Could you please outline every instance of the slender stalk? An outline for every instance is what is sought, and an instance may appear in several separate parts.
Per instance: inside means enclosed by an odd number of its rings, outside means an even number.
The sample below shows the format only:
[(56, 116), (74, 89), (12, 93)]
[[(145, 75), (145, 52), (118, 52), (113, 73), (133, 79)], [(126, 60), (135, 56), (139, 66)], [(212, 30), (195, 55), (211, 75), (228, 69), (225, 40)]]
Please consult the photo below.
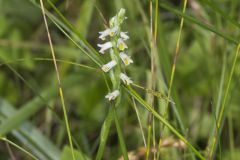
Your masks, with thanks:
[(168, 97), (163, 94), (163, 93), (156, 91), (155, 91), (151, 89), (146, 88), (135, 83), (132, 83), (132, 86), (136, 87), (143, 90), (148, 93), (153, 95), (154, 96), (163, 100), (168, 101), (173, 104), (174, 104), (176, 103), (171, 100), (166, 98)]
[(75, 158), (73, 146), (71, 134), (70, 127), (69, 125), (67, 113), (65, 104), (63, 92), (62, 88), (61, 83), (59, 72), (57, 64), (54, 50), (52, 42), (51, 37), (48, 26), (46, 18), (46, 15), (43, 3), (43, 0), (40, 0), (40, 3), (42, 12), (45, 25), (46, 31), (47, 31), (48, 39), (52, 55), (54, 65), (57, 77), (59, 89), (60, 98), (61, 98), (62, 107), (64, 115), (65, 122), (67, 130), (68, 137), (71, 150), (71, 152), (73, 160), (75, 160)]
[(154, 24), (155, 22), (154, 33), (154, 40), (156, 46), (157, 39), (158, 27), (158, 0), (156, 0), (155, 9), (155, 20)]
[[(169, 100), (171, 96), (171, 94), (172, 88), (174, 76), (175, 76), (176, 65), (177, 59), (179, 55), (180, 43), (183, 27), (184, 19), (184, 18), (183, 16), (181, 19), (179, 32), (178, 34), (176, 46), (175, 50), (175, 54), (172, 68), (170, 80), (169, 85), (168, 94), (167, 98), (168, 97)], [(183, 13), (184, 14), (186, 10), (187, 0), (184, 0)], [(167, 113), (169, 102), (168, 100), (166, 106), (164, 114), (165, 118)]]
[[(181, 17), (179, 32), (177, 38), (176, 46), (175, 50), (175, 54), (173, 62), (173, 66), (172, 67), (170, 79), (168, 92), (167, 99), (170, 99), (171, 95), (172, 88), (173, 82), (173, 81), (175, 74), (177, 59), (179, 55), (180, 46), (180, 42), (183, 28), (184, 21), (184, 17)], [(167, 115), (169, 103), (169, 101), (167, 101), (166, 104), (166, 106), (163, 112), (163, 117), (165, 118), (169, 117)], [(183, 14), (185, 14), (187, 4), (187, 0), (184, 0), (183, 8), (182, 13)], [(158, 149), (157, 159), (159, 159), (160, 153), (161, 142), (163, 141), (159, 140)], [(164, 125), (162, 128), (162, 134), (160, 138), (162, 137), (164, 130)]]
[(234, 72), (238, 56), (239, 56), (240, 48), (240, 42), (237, 47), (237, 48), (234, 59), (231, 69), (229, 77), (227, 84), (227, 87), (225, 92), (224, 95), (222, 104), (220, 108), (220, 112), (218, 117), (217, 118), (217, 124), (216, 131), (218, 131), (215, 137), (214, 138), (212, 147), (210, 153), (210, 159), (213, 159), (214, 153), (216, 149), (217, 143), (218, 145), (218, 140), (221, 133), (221, 128), (223, 124), (223, 117), (225, 109), (226, 104), (228, 97), (231, 84), (232, 79)]
[(219, 87), (218, 86), (219, 90), (218, 92), (217, 99), (216, 108), (214, 112), (213, 110), (213, 119), (214, 117), (213, 129), (211, 131), (211, 135), (209, 136), (208, 145), (206, 148), (207, 152), (209, 153), (208, 155), (210, 156), (210, 153), (213, 142), (215, 138), (213, 137), (217, 135), (216, 134), (217, 118), (216, 118), (219, 113), (221, 105), (221, 100), (222, 100), (224, 84), (224, 80), (226, 73), (226, 67), (227, 63), (226, 52), (223, 56), (223, 60), (222, 64), (223, 63), (221, 71), (221, 75)]
[(124, 160), (129, 160), (127, 151), (125, 141), (123, 135), (122, 130), (120, 126), (118, 116), (116, 111), (116, 107), (114, 106), (110, 106), (114, 108), (113, 111), (114, 109), (114, 118), (117, 131), (120, 145), (121, 149), (123, 154)]
[(16, 159), (10, 146), (9, 143), (6, 142), (6, 146), (11, 159), (12, 160), (16, 160)]
[(147, 144), (146, 158), (146, 160), (150, 159), (149, 158), (151, 145), (151, 125), (148, 125), (148, 131)]
[(99, 160), (103, 159), (102, 157), (103, 155), (107, 140), (107, 138), (109, 134), (110, 129), (114, 116), (114, 109), (115, 108), (111, 107), (109, 109), (108, 115), (106, 117), (101, 129), (100, 138), (100, 142), (97, 153), (95, 160)]
[[(153, 7), (152, 0), (150, 0), (150, 10), (149, 8), (150, 16), (150, 44), (151, 62), (151, 89), (154, 90), (155, 90), (156, 76), (155, 65), (156, 67), (155, 61), (156, 55), (155, 57), (154, 43), (153, 26)], [(154, 118), (152, 114), (153, 113), (149, 113), (148, 118), (148, 129), (152, 129), (151, 130), (151, 132), (148, 130), (148, 139), (150, 142), (151, 138), (151, 134), (152, 136), (153, 143), (153, 147), (154, 149), (156, 145), (155, 140), (155, 127)], [(151, 146), (149, 141), (147, 147), (147, 156), (146, 154), (147, 159), (148, 159), (150, 152)], [(154, 107), (154, 95), (151, 95), (149, 101), (152, 107), (153, 105)], [(155, 160), (155, 151), (153, 156), (154, 158)]]
[(141, 133), (142, 135), (144, 146), (147, 147), (146, 140), (146, 138), (145, 138), (143, 129), (140, 118), (138, 109), (136, 105), (136, 103), (134, 97), (132, 97), (133, 106), (135, 110), (137, 117), (140, 128)]
[(235, 151), (234, 146), (235, 146), (234, 141), (234, 131), (232, 130), (234, 130), (233, 126), (233, 122), (232, 113), (230, 112), (228, 116), (229, 118), (228, 119), (229, 133), (228, 132), (229, 136), (229, 143), (230, 147), (229, 145), (230, 151), (230, 156), (231, 158), (229, 159), (234, 160), (234, 149)]
[(75, 45), (86, 55), (94, 62), (99, 66), (101, 66), (102, 63), (98, 62), (97, 59), (96, 59), (92, 56), (86, 51), (80, 46), (82, 45), (79, 45), (77, 41), (72, 38), (71, 37), (57, 22), (52, 18), (49, 16), (49, 17), (52, 21), (64, 35), (71, 40), (74, 44)]
[(234, 44), (238, 45), (238, 41), (236, 40), (232, 37), (225, 34), (221, 31), (217, 30), (216, 27), (214, 27), (208, 24), (206, 24), (198, 20), (193, 17), (183, 13), (164, 3), (160, 3), (160, 6), (167, 10), (171, 11), (173, 13), (183, 17), (190, 22), (194, 23), (203, 28), (204, 29), (205, 29), (221, 37)]
[[(70, 39), (77, 47), (93, 61), (99, 66), (101, 66), (102, 62), (102, 60), (100, 56), (99, 58), (98, 52), (89, 44), (72, 24), (66, 19), (56, 7), (50, 0), (48, 0), (48, 2), (55, 11), (60, 17), (62, 21), (61, 21), (52, 14), (46, 10), (45, 13), (46, 15), (66, 37)], [(36, 6), (40, 8), (41, 8), (41, 6), (33, 0), (28, 0)]]
[(195, 148), (194, 147), (191, 143), (172, 126), (164, 117), (160, 115), (153, 109), (151, 105), (150, 105), (144, 100), (129, 86), (128, 88), (124, 87), (127, 92), (131, 95), (140, 103), (149, 111), (159, 120), (171, 131), (191, 149), (196, 155), (197, 156), (202, 160), (206, 160), (205, 159), (199, 151)]
[(224, 96), (223, 102), (220, 110), (220, 114), (218, 118), (217, 125), (218, 128), (220, 128), (221, 123), (222, 125), (222, 120), (223, 114), (225, 110), (225, 107), (229, 93), (229, 91), (233, 75), (235, 69), (236, 63), (240, 50), (240, 42), (237, 47), (237, 51), (236, 51), (232, 67), (231, 66), (231, 70), (229, 78), (227, 85), (227, 88), (225, 93)]
[(92, 47), (93, 46), (89, 44), (85, 38), (84, 40), (84, 38), (76, 28), (67, 20), (64, 16), (51, 1), (52, 0), (47, 0), (47, 1), (55, 11), (60, 17), (62, 20), (67, 26), (68, 27), (83, 41), (84, 45), (86, 45), (86, 46), (88, 50), (93, 52), (98, 58), (100, 58), (98, 52)]
[(2, 140), (8, 143), (9, 144), (10, 144), (15, 147), (22, 151), (28, 155), (35, 160), (38, 160), (38, 158), (36, 157), (28, 151), (23, 148), (15, 143), (11, 141), (4, 137), (1, 137), (0, 140)]
[[(28, 60), (39, 61), (53, 61), (53, 59), (51, 58), (47, 58), (38, 57), (34, 58), (21, 58), (9, 61), (2, 63), (0, 63), (0, 68), (3, 65), (14, 64), (16, 62), (24, 62)], [(87, 69), (95, 70), (101, 72), (103, 72), (100, 69), (86, 65), (71, 61), (60, 59), (56, 59), (57, 62), (65, 63), (68, 64), (80, 67)]]

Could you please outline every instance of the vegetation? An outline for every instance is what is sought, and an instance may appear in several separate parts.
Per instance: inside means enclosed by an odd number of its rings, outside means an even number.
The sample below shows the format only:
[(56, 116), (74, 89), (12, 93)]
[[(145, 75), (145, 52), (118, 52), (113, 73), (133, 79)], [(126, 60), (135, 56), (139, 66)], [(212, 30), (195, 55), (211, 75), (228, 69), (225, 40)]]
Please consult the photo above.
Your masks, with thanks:
[(140, 0), (82, 0), (78, 1), (70, 0), (63, 1), (53, 0), (0, 0), (0, 159), (25, 159), (56, 160), (125, 159), (134, 160), (147, 159), (151, 160), (194, 159), (217, 159), (236, 160), (240, 155), (240, 119), (239, 115), (240, 94), (239, 85), (240, 67), (239, 55), (240, 49), (239, 32), (240, 27), (239, 18), (240, 2), (236, 0), (178, 0), (166, 1), (150, 0), (146, 1)]

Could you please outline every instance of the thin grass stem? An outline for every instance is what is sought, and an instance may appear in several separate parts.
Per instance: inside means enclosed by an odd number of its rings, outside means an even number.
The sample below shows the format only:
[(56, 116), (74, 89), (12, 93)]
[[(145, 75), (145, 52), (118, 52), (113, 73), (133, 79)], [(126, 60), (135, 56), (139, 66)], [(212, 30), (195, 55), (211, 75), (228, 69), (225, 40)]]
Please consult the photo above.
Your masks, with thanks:
[(218, 131), (215, 137), (214, 138), (213, 144), (210, 152), (210, 159), (213, 159), (214, 153), (215, 152), (218, 141), (220, 135), (220, 131), (223, 124), (223, 118), (225, 111), (225, 109), (228, 97), (231, 84), (233, 75), (234, 73), (237, 60), (240, 50), (240, 43), (239, 43), (236, 50), (233, 62), (230, 73), (229, 78), (227, 83), (227, 87), (226, 90), (224, 94), (222, 105), (221, 105), (219, 114), (217, 118), (217, 122), (216, 126), (217, 124), (216, 130)]
[(147, 147), (146, 140), (143, 129), (141, 122), (141, 121), (138, 109), (136, 105), (136, 103), (134, 97), (131, 97), (133, 104), (134, 109), (136, 113), (139, 125), (143, 140), (144, 146), (145, 147)]
[(43, 3), (43, 0), (40, 0), (40, 3), (43, 17), (45, 25), (46, 31), (47, 31), (48, 39), (52, 55), (57, 77), (60, 97), (61, 99), (62, 107), (64, 115), (65, 122), (67, 130), (69, 142), (71, 150), (73, 160), (75, 160), (76, 159), (74, 154), (74, 150), (72, 140), (70, 128), (67, 114), (64, 98), (63, 92), (62, 88), (61, 83), (59, 72), (56, 60), (53, 46), (50, 33), (49, 30), (46, 18), (46, 15)]
[(23, 148), (15, 143), (4, 137), (1, 137), (0, 139), (8, 143), (8, 144), (12, 144), (11, 145), (17, 148), (28, 155), (29, 156), (35, 160), (38, 160), (38, 158), (36, 157), (28, 151)]
[(196, 155), (197, 156), (202, 160), (206, 160), (205, 159), (199, 151), (195, 148), (194, 147), (191, 143), (178, 132), (177, 129), (174, 128), (164, 117), (160, 115), (153, 109), (151, 105), (150, 105), (137, 94), (132, 88), (128, 86), (127, 89), (125, 86), (124, 89), (131, 95), (141, 104), (149, 111), (159, 120), (171, 131), (193, 151)]
[[(176, 45), (174, 58), (173, 62), (173, 66), (172, 67), (170, 79), (168, 92), (167, 99), (170, 99), (171, 95), (172, 88), (173, 82), (173, 81), (175, 74), (177, 59), (179, 55), (180, 46), (180, 42), (183, 28), (184, 21), (184, 17), (181, 17), (180, 25), (178, 34), (177, 39)], [(163, 117), (166, 119), (168, 116), (167, 115), (169, 103), (169, 101), (167, 101), (166, 104), (166, 106), (163, 112)], [(163, 141), (159, 140), (157, 156), (157, 159), (159, 159), (160, 153), (161, 142)], [(186, 10), (187, 2), (189, 1), (185, 0), (184, 1), (182, 13), (184, 14)], [(164, 133), (164, 126), (162, 126), (162, 132), (161, 137)]]

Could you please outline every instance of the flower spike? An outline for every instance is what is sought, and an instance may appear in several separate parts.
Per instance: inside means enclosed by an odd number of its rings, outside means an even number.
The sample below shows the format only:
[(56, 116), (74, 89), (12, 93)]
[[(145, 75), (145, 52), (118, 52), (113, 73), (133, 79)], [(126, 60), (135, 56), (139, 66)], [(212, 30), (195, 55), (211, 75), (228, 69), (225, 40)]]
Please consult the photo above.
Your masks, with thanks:
[[(99, 32), (99, 37), (101, 40), (105, 40), (108, 38), (110, 39), (106, 42), (102, 44), (97, 44), (97, 46), (100, 47), (99, 53), (103, 54), (109, 50), (110, 54), (111, 61), (101, 66), (101, 70), (105, 72), (109, 72), (111, 69), (110, 77), (113, 85), (112, 88), (112, 92), (108, 94), (104, 97), (110, 101), (116, 100), (115, 99), (120, 95), (119, 87), (120, 83), (116, 83), (118, 85), (115, 85), (114, 81), (117, 80), (117, 82), (123, 81), (122, 82), (123, 84), (128, 85), (132, 84), (133, 82), (130, 77), (129, 77), (125, 74), (120, 72), (127, 66), (134, 62), (133, 61), (130, 56), (127, 55), (125, 50), (128, 48), (126, 42), (129, 38), (128, 32), (124, 32), (121, 30), (122, 26), (120, 25), (128, 18), (124, 15), (126, 10), (122, 8), (119, 11), (114, 17), (110, 18), (109, 23), (109, 27), (104, 30)], [(120, 61), (123, 61), (124, 65), (120, 65)], [(114, 67), (117, 66), (117, 68), (113, 70), (112, 68)]]

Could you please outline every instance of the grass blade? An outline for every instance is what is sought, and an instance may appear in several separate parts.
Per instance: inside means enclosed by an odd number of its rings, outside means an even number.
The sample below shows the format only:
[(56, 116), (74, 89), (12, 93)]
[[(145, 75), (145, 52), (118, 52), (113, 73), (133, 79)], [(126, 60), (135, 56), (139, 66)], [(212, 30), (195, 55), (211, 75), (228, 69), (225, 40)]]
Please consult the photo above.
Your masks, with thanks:
[(4, 137), (1, 137), (0, 140), (2, 140), (8, 143), (22, 151), (28, 155), (35, 160), (38, 160), (36, 157), (26, 150), (20, 146), (13, 142)]
[[(54, 86), (52, 87), (48, 88), (41, 92), (43, 93), (39, 94), (42, 96), (40, 97), (44, 97), (45, 101), (41, 100), (43, 99), (39, 97), (38, 96), (25, 104), (14, 114), (3, 122), (0, 126), (0, 135), (4, 135), (11, 131), (13, 129), (17, 127), (22, 123), (40, 110), (48, 101), (57, 96), (56, 86)], [(73, 85), (74, 83), (78, 83), (78, 78), (74, 77), (68, 77), (65, 82), (64, 80), (63, 86), (69, 87)]]
[(88, 29), (90, 22), (91, 24), (92, 13), (93, 15), (94, 4), (96, 0), (86, 0), (88, 1), (84, 1), (84, 3), (82, 5), (80, 9), (79, 18), (77, 20), (76, 25), (79, 29), (79, 32), (82, 33), (83, 37), (87, 37), (86, 36), (89, 30)]
[(46, 15), (43, 3), (43, 0), (40, 0), (41, 8), (43, 17), (46, 30), (48, 37), (48, 39), (52, 55), (54, 65), (57, 77), (58, 83), (58, 87), (61, 101), (64, 117), (65, 122), (68, 136), (69, 142), (71, 148), (72, 156), (73, 160), (75, 160), (76, 159), (74, 153), (72, 138), (71, 133), (70, 126), (68, 118), (67, 110), (66, 109), (64, 97), (63, 93), (63, 89), (62, 89), (60, 77), (58, 68), (55, 56), (55, 54), (52, 42), (51, 35), (49, 31), (48, 24), (46, 19)]
[(210, 153), (210, 159), (214, 158), (213, 157), (213, 155), (216, 149), (216, 145), (218, 144), (218, 139), (221, 133), (221, 129), (223, 125), (224, 121), (225, 113), (225, 109), (228, 97), (231, 84), (233, 75), (234, 73), (237, 60), (238, 56), (239, 56), (240, 48), (240, 42), (237, 47), (236, 51), (232, 65), (228, 81), (227, 82), (227, 87), (223, 97), (222, 106), (221, 104), (219, 115), (217, 117), (217, 122), (216, 126), (217, 124), (216, 130), (215, 128), (217, 135), (216, 133), (216, 137), (214, 137), (215, 141), (214, 139), (213, 143)]
[[(11, 133), (25, 145), (40, 159), (44, 159), (59, 160), (60, 151), (56, 148), (54, 144), (52, 144), (50, 140), (46, 137), (36, 128), (30, 123), (29, 122), (25, 122), (17, 129), (19, 130), (12, 130)], [(3, 117), (11, 117), (11, 115), (13, 115), (18, 111), (6, 101), (2, 99), (0, 99), (0, 112)], [(4, 122), (4, 121), (5, 118), (1, 120)], [(46, 147), (47, 145), (47, 149)]]
[(160, 3), (160, 6), (178, 15), (183, 17), (187, 20), (198, 25), (199, 26), (207, 30), (212, 32), (221, 37), (232, 43), (237, 45), (238, 43), (238, 41), (231, 37), (219, 31), (212, 26), (206, 24), (202, 22), (201, 22), (193, 17), (186, 14), (184, 14), (176, 9), (175, 9), (169, 5), (168, 5), (164, 3)]
[(127, 87), (124, 87), (127, 92), (131, 95), (140, 103), (149, 111), (159, 120), (170, 130), (180, 139), (197, 155), (195, 156), (198, 156), (201, 160), (205, 160), (205, 159), (201, 154), (201, 153), (194, 148), (191, 143), (182, 136), (177, 130), (160, 115), (148, 104), (130, 87), (126, 88)]
[(99, 54), (87, 41), (77, 29), (65, 18), (53, 3), (49, 0), (48, 1), (48, 2), (55, 11), (61, 18), (61, 19), (68, 28), (74, 32), (74, 34), (75, 34), (80, 38), (83, 43), (88, 49), (88, 50), (92, 52), (96, 55), (99, 60), (101, 60), (101, 56), (100, 58)]

